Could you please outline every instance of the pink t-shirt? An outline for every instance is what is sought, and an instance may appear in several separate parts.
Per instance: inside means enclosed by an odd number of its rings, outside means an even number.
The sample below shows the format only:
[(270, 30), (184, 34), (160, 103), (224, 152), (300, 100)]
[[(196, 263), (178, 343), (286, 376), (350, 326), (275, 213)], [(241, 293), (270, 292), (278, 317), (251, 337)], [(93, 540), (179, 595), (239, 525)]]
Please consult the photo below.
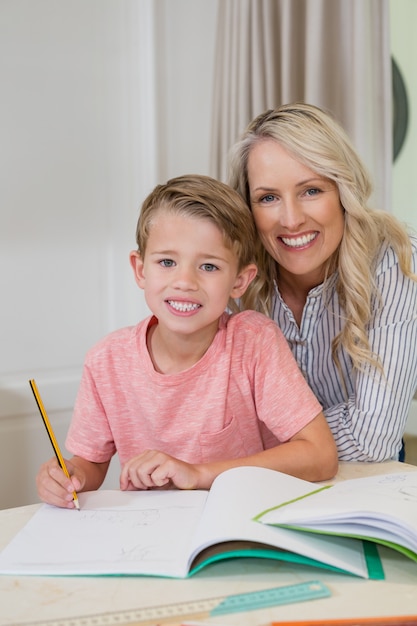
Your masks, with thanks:
[(135, 326), (117, 330), (103, 339), (87, 353), (73, 417), (65, 445), (70, 452), (94, 462), (108, 461), (117, 451), (121, 464), (147, 449), (156, 449), (191, 463), (199, 463), (250, 455), (288, 440), (310, 422), (322, 409), (303, 377), (280, 330), (275, 323), (263, 315), (251, 310), (230, 316), (225, 313), (220, 320), (219, 329), (209, 349), (195, 365), (180, 373), (165, 375), (155, 371), (146, 346), (146, 333), (150, 324), (158, 322), (152, 316)]

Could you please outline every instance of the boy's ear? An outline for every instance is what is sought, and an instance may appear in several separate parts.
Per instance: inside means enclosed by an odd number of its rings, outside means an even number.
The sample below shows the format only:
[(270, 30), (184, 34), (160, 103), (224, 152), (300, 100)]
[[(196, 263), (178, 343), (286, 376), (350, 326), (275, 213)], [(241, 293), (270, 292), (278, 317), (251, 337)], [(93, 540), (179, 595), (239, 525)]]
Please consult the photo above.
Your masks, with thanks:
[(144, 289), (145, 282), (144, 269), (144, 264), (141, 256), (138, 251), (132, 251), (129, 256), (131, 266), (133, 270), (136, 283), (140, 288)]
[(235, 284), (230, 295), (230, 297), (234, 299), (239, 298), (244, 294), (249, 284), (253, 281), (257, 274), (257, 266), (254, 264), (250, 264), (242, 269), (239, 273), (236, 279)]

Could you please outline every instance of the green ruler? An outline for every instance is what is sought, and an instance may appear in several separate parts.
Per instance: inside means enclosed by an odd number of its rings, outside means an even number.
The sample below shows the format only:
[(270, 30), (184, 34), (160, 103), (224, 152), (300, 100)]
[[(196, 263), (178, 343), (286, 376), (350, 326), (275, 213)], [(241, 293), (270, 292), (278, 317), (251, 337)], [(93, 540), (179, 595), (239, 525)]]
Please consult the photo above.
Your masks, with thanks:
[(216, 616), (249, 611), (287, 604), (329, 597), (332, 593), (321, 581), (311, 581), (303, 583), (240, 594), (171, 604), (137, 609), (46, 621), (26, 623), (25, 626), (134, 626), (151, 626), (167, 623), (172, 623), (176, 620), (191, 619), (205, 619)]

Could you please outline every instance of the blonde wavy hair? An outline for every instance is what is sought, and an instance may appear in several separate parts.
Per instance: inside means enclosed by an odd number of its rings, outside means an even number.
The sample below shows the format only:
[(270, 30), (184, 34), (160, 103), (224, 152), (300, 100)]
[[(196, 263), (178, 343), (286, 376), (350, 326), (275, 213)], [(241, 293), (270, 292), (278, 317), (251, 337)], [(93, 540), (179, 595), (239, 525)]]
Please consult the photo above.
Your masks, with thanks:
[[(391, 246), (397, 255), (401, 270), (408, 277), (417, 279), (412, 272), (411, 257), (412, 252), (410, 240), (406, 228), (395, 218), (386, 212), (372, 209), (367, 205), (372, 188), (368, 173), (345, 132), (330, 114), (312, 105), (301, 103), (293, 103), (269, 110), (254, 119), (231, 151), (229, 165), (229, 184), (236, 189), (250, 206), (250, 199), (247, 168), (249, 154), (253, 145), (265, 139), (274, 139), (297, 160), (318, 174), (334, 182), (337, 186), (341, 203), (344, 210), (344, 234), (337, 250), (327, 262), (326, 277), (337, 270), (338, 276), (336, 287), (340, 303), (344, 311), (345, 323), (341, 332), (333, 339), (332, 350), (333, 359), (339, 367), (338, 351), (342, 345), (351, 358), (355, 369), (362, 370), (369, 364), (381, 368), (376, 355), (371, 351), (366, 330), (376, 300), (380, 299), (375, 282), (374, 273), (382, 245)], [(254, 309), (270, 315), (275, 281), (279, 279), (279, 266), (264, 248), (258, 238), (257, 262), (259, 270), (256, 280), (252, 282), (242, 300), (242, 307)]]

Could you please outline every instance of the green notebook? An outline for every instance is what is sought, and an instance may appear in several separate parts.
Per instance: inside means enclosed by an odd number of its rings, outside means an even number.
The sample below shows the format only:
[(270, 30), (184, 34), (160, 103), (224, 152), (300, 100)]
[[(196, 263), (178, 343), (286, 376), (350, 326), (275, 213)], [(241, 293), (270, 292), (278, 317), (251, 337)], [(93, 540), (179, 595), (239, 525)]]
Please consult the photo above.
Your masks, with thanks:
[(397, 473), (380, 475), (343, 481), (334, 485), (312, 490), (311, 492), (278, 504), (258, 514), (255, 519), (263, 524), (278, 528), (283, 528), (333, 537), (342, 537), (363, 540), (367, 551), (369, 544), (380, 544), (402, 553), (410, 559), (417, 561), (417, 470)]

